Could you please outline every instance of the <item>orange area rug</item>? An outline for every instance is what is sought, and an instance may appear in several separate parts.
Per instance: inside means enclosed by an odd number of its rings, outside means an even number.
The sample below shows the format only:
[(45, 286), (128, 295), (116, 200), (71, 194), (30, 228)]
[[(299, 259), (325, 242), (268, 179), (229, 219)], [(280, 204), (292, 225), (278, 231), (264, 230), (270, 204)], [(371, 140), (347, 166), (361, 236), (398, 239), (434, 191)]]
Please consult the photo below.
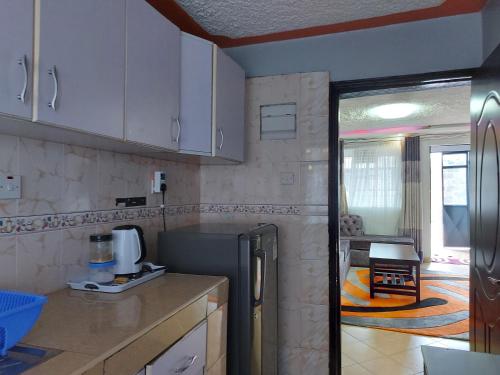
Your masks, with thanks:
[(467, 340), (469, 328), (469, 280), (468, 275), (432, 272), (423, 270), (421, 276), (421, 302), (417, 305), (414, 297), (390, 294), (376, 294), (374, 298), (370, 300), (369, 285), (369, 270), (365, 268), (351, 267), (347, 278), (342, 289), (342, 323), (390, 330), (420, 335), (454, 338)]

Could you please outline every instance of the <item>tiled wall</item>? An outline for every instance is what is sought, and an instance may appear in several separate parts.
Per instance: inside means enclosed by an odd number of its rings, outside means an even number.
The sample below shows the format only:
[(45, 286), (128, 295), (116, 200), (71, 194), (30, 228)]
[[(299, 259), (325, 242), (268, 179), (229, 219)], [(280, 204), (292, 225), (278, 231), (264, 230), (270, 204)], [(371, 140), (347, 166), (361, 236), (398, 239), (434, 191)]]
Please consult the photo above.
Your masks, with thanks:
[[(202, 166), (200, 180), (201, 222), (237, 222), (248, 223), (271, 222), (279, 225), (280, 235), (279, 270), (279, 324), (280, 346), (280, 374), (328, 374), (328, 194), (327, 190), (328, 152), (329, 78), (328, 73), (308, 73), (247, 79), (247, 163), (236, 166)], [(293, 140), (260, 140), (260, 105), (297, 102), (297, 138)], [(281, 185), (280, 173), (294, 173), (294, 185)]]
[[(168, 213), (167, 222), (168, 228), (199, 222), (199, 165), (179, 163), (37, 140), (0, 135), (0, 173), (22, 175), (22, 198), (18, 200), (0, 200), (0, 289), (17, 289), (45, 293), (64, 287), (66, 281), (85, 276), (90, 233), (109, 232), (114, 226), (134, 223), (142, 226), (145, 231), (150, 260), (155, 259), (156, 248), (156, 233), (163, 227), (158, 207), (161, 202), (161, 194), (150, 195), (150, 180), (155, 170), (167, 170), (169, 188), (167, 194)], [(148, 208), (134, 209), (116, 209), (115, 197), (147, 196)]]

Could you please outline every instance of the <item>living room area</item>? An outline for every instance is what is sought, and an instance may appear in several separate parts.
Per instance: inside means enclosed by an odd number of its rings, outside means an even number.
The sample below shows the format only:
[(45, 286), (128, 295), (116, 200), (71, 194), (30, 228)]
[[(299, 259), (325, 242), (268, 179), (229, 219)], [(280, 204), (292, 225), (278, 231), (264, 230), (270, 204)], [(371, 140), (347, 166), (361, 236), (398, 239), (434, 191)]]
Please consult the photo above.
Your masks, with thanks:
[(461, 82), (447, 85), (429, 85), (367, 91), (343, 94), (339, 104), (339, 218), (340, 228), (339, 261), (341, 291), (342, 353), (346, 374), (357, 366), (362, 370), (378, 364), (392, 373), (416, 374), (423, 371), (419, 345), (431, 345), (468, 350), (469, 312), (469, 174), (470, 122), (469, 116), (470, 82)]

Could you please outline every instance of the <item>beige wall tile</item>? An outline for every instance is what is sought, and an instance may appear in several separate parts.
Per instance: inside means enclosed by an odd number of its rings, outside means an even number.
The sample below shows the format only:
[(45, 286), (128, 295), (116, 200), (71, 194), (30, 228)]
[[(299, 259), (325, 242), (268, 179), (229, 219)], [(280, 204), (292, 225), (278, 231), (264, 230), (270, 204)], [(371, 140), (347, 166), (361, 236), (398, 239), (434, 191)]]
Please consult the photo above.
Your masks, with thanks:
[(306, 216), (301, 218), (301, 226), (300, 241), (301, 245), (300, 254), (300, 258), (306, 260), (327, 260), (329, 253), (328, 219), (328, 216)]
[(62, 231), (61, 255), (62, 277), (64, 282), (83, 279), (88, 276), (88, 265), (90, 250), (90, 235), (95, 234), (96, 232), (96, 226), (92, 226), (88, 227), (67, 229)]
[(99, 153), (98, 170), (99, 174), (98, 187), (98, 205), (99, 209), (112, 209), (116, 208), (115, 203), (115, 197), (126, 197), (127, 193), (128, 183), (126, 176), (128, 172), (128, 156), (124, 154), (112, 153), (112, 152), (100, 150)]
[(17, 287), (22, 290), (38, 293), (48, 293), (64, 287), (64, 282), (62, 277), (61, 260), (61, 231), (49, 232), (18, 236), (18, 240), (17, 253), (18, 257), (17, 262)]
[[(18, 157), (18, 145), (19, 139), (16, 137), (4, 135), (0, 135), (0, 174), (8, 175), (12, 174), (14, 175), (19, 174)], [(0, 200), (0, 216), (13, 216), (17, 215), (18, 204), (17, 200)]]
[(305, 348), (325, 351), (329, 351), (329, 310), (328, 306), (318, 305), (306, 305), (301, 308), (300, 315), (300, 320), (302, 327), (302, 332), (300, 345)]
[(306, 73), (301, 75), (300, 90), (300, 116), (329, 116), (329, 73), (325, 72), (314, 72), (312, 73)]
[(0, 289), (16, 289), (16, 236), (9, 236), (1, 239), (0, 242)]
[(298, 131), (300, 143), (300, 161), (327, 161), (329, 157), (328, 153), (329, 149), (328, 139), (329, 135), (329, 116), (306, 116), (300, 118), (298, 124)]
[(60, 212), (62, 195), (63, 177), (63, 145), (55, 143), (23, 138), (21, 137), (19, 151), (19, 169), (23, 179), (22, 192), (22, 196), (19, 202), (18, 215), (28, 215), (47, 214)]
[(328, 162), (305, 162), (301, 163), (300, 170), (301, 198), (302, 203), (308, 205), (328, 205)]
[(63, 212), (69, 212), (95, 210), (97, 206), (98, 158), (98, 151), (94, 149), (68, 145), (64, 145), (64, 174), (61, 210)]

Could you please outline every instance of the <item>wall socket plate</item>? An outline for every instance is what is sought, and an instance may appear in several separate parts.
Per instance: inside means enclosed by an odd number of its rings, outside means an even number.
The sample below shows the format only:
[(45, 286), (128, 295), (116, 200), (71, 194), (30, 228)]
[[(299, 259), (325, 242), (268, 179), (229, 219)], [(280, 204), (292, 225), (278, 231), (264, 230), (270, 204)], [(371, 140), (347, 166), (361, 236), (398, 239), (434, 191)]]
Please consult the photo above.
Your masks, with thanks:
[(295, 181), (295, 176), (293, 172), (281, 172), (280, 175), (280, 184), (283, 185), (294, 185)]
[(21, 198), (21, 176), (5, 175), (0, 175), (0, 199), (17, 199)]
[(152, 193), (161, 193), (161, 186), (162, 184), (166, 184), (167, 177), (167, 173), (164, 171), (155, 171), (154, 174), (154, 178), (152, 181)]

